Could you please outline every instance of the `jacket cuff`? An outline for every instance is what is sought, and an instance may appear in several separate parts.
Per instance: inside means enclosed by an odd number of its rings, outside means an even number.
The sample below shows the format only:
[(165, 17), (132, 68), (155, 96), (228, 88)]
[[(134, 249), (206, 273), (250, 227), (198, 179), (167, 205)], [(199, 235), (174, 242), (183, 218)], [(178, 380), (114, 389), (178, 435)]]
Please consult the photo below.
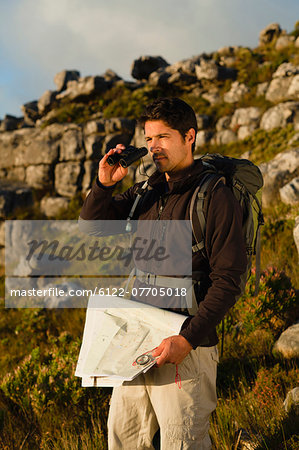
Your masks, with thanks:
[(192, 346), (194, 350), (198, 347), (198, 344), (194, 343), (192, 337), (188, 331), (188, 326), (191, 321), (193, 318), (193, 316), (190, 316), (186, 318), (181, 327), (181, 329), (179, 335), (183, 336)]
[(114, 189), (117, 183), (113, 184), (115, 185), (109, 186), (104, 186), (99, 180), (98, 176), (97, 175), (95, 185), (100, 188), (106, 190)]

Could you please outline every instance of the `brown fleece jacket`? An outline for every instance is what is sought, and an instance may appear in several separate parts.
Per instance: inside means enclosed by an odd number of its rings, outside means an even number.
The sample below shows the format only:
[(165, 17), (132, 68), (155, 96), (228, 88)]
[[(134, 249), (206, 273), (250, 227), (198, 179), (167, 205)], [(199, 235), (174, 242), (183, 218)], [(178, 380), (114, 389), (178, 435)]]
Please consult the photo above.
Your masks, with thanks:
[[(206, 221), (206, 227), (205, 246), (208, 259), (204, 258), (200, 251), (192, 254), (192, 279), (198, 279), (198, 273), (203, 272), (207, 274), (206, 280), (195, 290), (198, 304), (198, 310), (195, 316), (189, 316), (183, 324), (180, 334), (186, 338), (194, 348), (198, 346), (211, 346), (217, 344), (216, 325), (220, 323), (226, 313), (234, 304), (240, 292), (240, 277), (246, 271), (247, 263), (246, 251), (242, 234), (242, 212), (239, 204), (229, 188), (220, 182), (212, 193), (209, 204)], [(157, 171), (149, 179), (149, 184), (152, 188), (139, 203), (134, 215), (134, 219), (145, 220), (154, 220), (158, 217), (162, 220), (189, 220), (189, 213), (191, 197), (199, 181), (203, 170), (203, 166), (201, 160), (195, 160), (191, 166), (173, 174), (167, 182), (164, 174)], [(136, 197), (136, 188), (144, 183), (138, 183), (130, 188), (124, 193), (113, 196), (114, 186), (104, 187), (97, 179), (89, 194), (86, 198), (80, 214), (80, 219), (87, 220), (126, 220)], [(160, 208), (164, 204), (162, 212)]]

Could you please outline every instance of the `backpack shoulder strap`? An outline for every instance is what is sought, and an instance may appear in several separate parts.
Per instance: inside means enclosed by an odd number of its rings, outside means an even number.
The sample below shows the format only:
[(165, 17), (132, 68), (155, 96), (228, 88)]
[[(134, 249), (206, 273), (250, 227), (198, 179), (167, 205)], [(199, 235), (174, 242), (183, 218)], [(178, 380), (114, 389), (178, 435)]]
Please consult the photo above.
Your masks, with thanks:
[[(210, 196), (212, 192), (221, 181), (225, 183), (226, 182), (225, 177), (221, 175), (214, 172), (208, 171), (204, 176), (200, 183), (196, 188), (193, 194), (191, 199), (190, 206), (189, 215), (191, 223), (193, 235), (195, 239), (196, 243), (192, 247), (192, 253), (196, 252), (201, 251), (205, 258), (207, 257), (204, 245), (205, 238), (206, 224), (206, 217), (209, 201)], [(194, 220), (193, 222), (194, 212), (198, 220), (200, 229), (200, 233), (195, 231)]]
[(137, 195), (131, 209), (127, 218), (127, 222), (125, 230), (128, 232), (131, 232), (132, 230), (132, 225), (130, 222), (133, 216), (140, 199), (147, 191), (149, 186), (148, 185), (148, 180), (146, 180), (136, 191)]

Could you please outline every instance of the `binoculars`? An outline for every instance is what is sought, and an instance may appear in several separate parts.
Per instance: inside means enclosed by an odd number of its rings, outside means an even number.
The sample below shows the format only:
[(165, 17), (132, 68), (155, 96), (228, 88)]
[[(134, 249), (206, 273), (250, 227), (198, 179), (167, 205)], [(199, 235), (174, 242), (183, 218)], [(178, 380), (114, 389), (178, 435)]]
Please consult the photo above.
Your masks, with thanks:
[(133, 146), (128, 146), (127, 148), (120, 153), (113, 153), (115, 154), (109, 156), (107, 160), (108, 164), (112, 166), (118, 163), (123, 167), (126, 168), (139, 159), (144, 156), (148, 153), (148, 151), (145, 147), (137, 148)]

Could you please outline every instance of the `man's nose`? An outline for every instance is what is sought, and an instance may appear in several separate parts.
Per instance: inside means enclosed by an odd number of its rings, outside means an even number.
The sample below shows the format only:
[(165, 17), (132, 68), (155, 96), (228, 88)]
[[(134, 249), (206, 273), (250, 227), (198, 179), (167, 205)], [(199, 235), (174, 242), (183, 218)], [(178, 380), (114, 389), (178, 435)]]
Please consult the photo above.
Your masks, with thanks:
[(149, 149), (151, 153), (153, 153), (157, 151), (158, 150), (159, 150), (158, 140), (154, 139), (153, 138), (150, 144), (150, 149)]

